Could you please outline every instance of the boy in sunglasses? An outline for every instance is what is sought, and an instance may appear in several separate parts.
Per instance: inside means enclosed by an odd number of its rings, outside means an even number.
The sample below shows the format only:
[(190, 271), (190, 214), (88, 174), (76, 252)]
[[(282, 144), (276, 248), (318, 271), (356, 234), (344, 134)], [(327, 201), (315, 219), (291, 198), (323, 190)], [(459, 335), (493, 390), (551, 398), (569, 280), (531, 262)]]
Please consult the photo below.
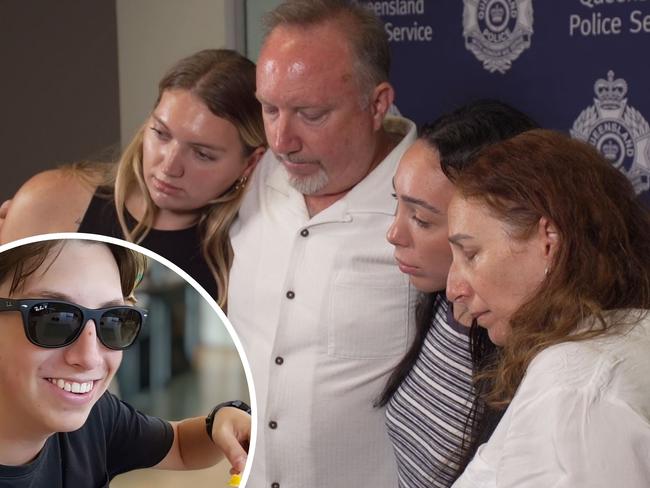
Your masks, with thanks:
[(11, 249), (0, 254), (0, 487), (105, 488), (114, 476), (130, 470), (148, 467), (164, 469), (196, 469), (213, 465), (225, 455), (237, 472), (243, 470), (246, 458), (245, 447), (250, 437), (250, 416), (241, 402), (229, 402), (232, 406), (217, 406), (209, 416), (170, 422), (141, 414), (106, 391), (122, 359), (122, 351), (135, 341), (147, 313), (133, 306), (130, 298), (144, 267), (144, 257), (129, 249), (106, 243), (73, 239), (42, 241)]

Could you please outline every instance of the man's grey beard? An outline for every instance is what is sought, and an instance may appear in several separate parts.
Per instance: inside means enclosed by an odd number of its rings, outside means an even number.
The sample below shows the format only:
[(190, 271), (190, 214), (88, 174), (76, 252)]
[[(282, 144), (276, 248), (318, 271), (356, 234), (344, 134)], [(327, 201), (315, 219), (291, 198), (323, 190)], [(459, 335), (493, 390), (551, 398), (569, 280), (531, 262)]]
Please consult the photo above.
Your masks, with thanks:
[(322, 167), (319, 167), (318, 171), (314, 175), (298, 177), (289, 173), (289, 184), (295, 189), (304, 195), (312, 195), (322, 190), (329, 182), (329, 177)]

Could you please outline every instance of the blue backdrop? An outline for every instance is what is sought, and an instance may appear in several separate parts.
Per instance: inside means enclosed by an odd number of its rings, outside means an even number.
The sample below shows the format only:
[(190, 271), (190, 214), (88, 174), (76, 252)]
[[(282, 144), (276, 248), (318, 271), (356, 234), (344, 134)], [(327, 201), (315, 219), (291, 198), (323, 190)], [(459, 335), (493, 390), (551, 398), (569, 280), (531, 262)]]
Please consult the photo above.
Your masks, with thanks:
[(403, 114), (421, 124), (473, 99), (489, 97), (505, 101), (533, 116), (542, 126), (565, 131), (594, 145), (632, 181), (640, 198), (650, 205), (650, 15), (650, 0), (384, 0), (359, 2), (372, 9), (384, 20), (393, 55), (392, 80), (397, 92), (396, 104)]

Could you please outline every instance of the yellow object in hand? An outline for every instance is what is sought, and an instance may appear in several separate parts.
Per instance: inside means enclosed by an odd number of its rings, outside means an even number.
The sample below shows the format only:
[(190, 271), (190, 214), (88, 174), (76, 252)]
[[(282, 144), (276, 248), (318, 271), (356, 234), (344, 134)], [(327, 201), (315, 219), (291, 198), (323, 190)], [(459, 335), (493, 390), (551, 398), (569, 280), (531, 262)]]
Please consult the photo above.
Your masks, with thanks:
[(241, 475), (237, 474), (233, 474), (230, 479), (228, 485), (230, 487), (239, 487), (240, 485), (241, 479)]

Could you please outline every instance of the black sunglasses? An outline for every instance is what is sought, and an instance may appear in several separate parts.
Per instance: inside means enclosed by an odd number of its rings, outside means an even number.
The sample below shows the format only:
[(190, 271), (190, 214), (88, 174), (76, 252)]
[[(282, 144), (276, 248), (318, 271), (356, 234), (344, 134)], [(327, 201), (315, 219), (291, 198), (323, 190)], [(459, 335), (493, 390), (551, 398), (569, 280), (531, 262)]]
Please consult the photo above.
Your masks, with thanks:
[(18, 299), (0, 298), (0, 312), (7, 311), (19, 311), (22, 315), (25, 333), (30, 342), (38, 346), (46, 348), (60, 348), (73, 343), (80, 335), (88, 320), (94, 321), (98, 338), (105, 347), (115, 350), (122, 350), (131, 346), (136, 339), (147, 316), (147, 311), (133, 306), (115, 306), (97, 309), (91, 309), (75, 304), (63, 301), (43, 299)]

